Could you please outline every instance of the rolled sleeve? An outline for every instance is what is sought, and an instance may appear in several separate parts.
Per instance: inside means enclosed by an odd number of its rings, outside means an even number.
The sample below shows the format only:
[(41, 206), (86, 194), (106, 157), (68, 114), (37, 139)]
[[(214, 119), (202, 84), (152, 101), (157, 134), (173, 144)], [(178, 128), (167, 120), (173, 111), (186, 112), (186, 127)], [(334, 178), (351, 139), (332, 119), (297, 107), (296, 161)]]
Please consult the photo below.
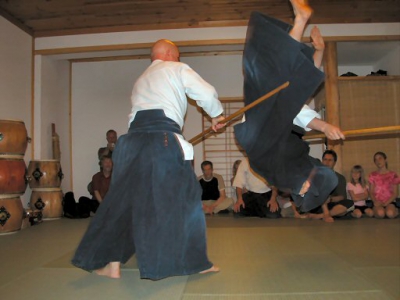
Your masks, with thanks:
[(312, 130), (306, 126), (309, 124), (314, 118), (316, 118), (320, 119), (321, 117), (317, 112), (312, 109), (307, 105), (304, 105), (300, 112), (298, 114), (293, 121), (293, 124), (303, 128), (307, 131), (308, 131)]

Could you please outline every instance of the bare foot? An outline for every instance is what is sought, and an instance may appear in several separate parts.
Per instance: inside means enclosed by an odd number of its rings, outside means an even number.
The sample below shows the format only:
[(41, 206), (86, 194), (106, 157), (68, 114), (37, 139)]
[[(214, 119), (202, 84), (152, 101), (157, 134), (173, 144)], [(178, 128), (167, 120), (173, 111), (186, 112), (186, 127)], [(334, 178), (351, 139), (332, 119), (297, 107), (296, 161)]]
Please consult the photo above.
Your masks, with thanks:
[(314, 26), (311, 31), (310, 35), (312, 40), (312, 44), (315, 50), (316, 50), (320, 51), (325, 49), (325, 46), (323, 38), (317, 26)]
[(308, 191), (311, 185), (309, 181), (307, 179), (303, 184), (301, 190), (299, 191), (299, 195), (303, 197), (304, 197), (304, 196)]
[(306, 0), (290, 0), (290, 2), (291, 2), (296, 19), (299, 21), (307, 22), (308, 20), (311, 16), (313, 12), (312, 8), (309, 6)]
[(334, 217), (333, 219), (331, 216), (324, 216), (324, 219), (323, 217), (324, 222), (331, 223), (335, 222), (334, 221)]
[(319, 220), (323, 219), (324, 215), (322, 213), (320, 214), (315, 214), (309, 213), (308, 216), (309, 219), (314, 219)]
[(109, 262), (105, 267), (101, 269), (95, 270), (95, 273), (101, 276), (105, 276), (111, 278), (116, 278), (114, 279), (120, 278), (120, 262)]
[(206, 274), (212, 272), (219, 272), (220, 270), (220, 268), (213, 265), (212, 267), (206, 270), (199, 272), (199, 274)]

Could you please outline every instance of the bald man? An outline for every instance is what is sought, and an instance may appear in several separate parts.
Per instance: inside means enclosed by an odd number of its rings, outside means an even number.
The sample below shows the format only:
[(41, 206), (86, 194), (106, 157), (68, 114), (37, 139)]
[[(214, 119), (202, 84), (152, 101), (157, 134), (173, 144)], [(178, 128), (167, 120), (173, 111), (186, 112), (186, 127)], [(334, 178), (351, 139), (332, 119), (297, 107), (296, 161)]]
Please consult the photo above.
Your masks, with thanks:
[(151, 53), (151, 64), (137, 80), (133, 88), (131, 99), (132, 106), (129, 132), (120, 138), (113, 153), (114, 169), (110, 188), (78, 248), (72, 262), (76, 266), (89, 271), (95, 270), (97, 274), (115, 278), (120, 278), (120, 264), (126, 262), (135, 252), (141, 277), (156, 280), (171, 276), (213, 272), (220, 270), (208, 260), (206, 249), (205, 217), (202, 210), (201, 199), (202, 191), (192, 167), (193, 147), (183, 137), (181, 132), (187, 108), (187, 96), (195, 100), (212, 119), (212, 126), (215, 131), (223, 125), (217, 124), (223, 119), (222, 115), (223, 110), (215, 89), (186, 64), (179, 62), (179, 50), (170, 40), (159, 40), (153, 45)]

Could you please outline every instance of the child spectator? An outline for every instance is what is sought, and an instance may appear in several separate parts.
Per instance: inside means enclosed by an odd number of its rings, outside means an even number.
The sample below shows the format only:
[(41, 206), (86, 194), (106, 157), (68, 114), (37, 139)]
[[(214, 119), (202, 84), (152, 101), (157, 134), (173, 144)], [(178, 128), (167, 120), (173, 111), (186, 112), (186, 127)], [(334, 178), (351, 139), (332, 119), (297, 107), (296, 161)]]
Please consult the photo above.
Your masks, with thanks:
[(361, 218), (363, 214), (367, 215), (369, 217), (373, 217), (374, 213), (373, 210), (366, 205), (366, 201), (369, 197), (369, 191), (367, 183), (365, 179), (364, 170), (361, 165), (356, 165), (352, 167), (351, 174), (351, 181), (347, 183), (347, 187), (346, 188), (350, 199), (354, 201), (355, 208), (351, 215), (355, 218)]
[(385, 153), (381, 152), (377, 152), (374, 156), (374, 162), (378, 169), (378, 170), (373, 172), (369, 175), (370, 191), (371, 198), (373, 202), (374, 207), (373, 208), (375, 218), (383, 218), (386, 216), (389, 218), (396, 218), (399, 212), (395, 205), (395, 202), (398, 194), (397, 185), (399, 184), (400, 180), (398, 176), (395, 172), (388, 170), (387, 157)]

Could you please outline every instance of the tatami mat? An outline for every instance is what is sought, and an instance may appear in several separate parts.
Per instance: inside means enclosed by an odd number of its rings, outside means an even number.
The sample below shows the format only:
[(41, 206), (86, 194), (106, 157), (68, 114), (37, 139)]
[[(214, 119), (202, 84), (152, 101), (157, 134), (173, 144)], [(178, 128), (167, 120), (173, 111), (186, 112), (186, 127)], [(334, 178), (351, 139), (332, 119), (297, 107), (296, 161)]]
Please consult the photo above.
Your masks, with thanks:
[(182, 300), (328, 300), (326, 299), (333, 300), (386, 300), (390, 299), (383, 293), (379, 291), (368, 291), (364, 292), (344, 292), (308, 293), (282, 294), (259, 294), (237, 295), (228, 294), (226, 295), (191, 295), (185, 294)]
[(182, 295), (188, 276), (174, 277), (154, 282), (140, 279), (138, 271), (122, 271), (122, 278), (118, 280), (113, 280), (81, 271), (77, 269), (53, 269), (38, 269), (30, 272), (20, 277), (16, 280), (0, 289), (0, 294), (2, 299), (13, 300), (20, 300), (24, 299), (35, 300), (51, 299), (52, 300), (71, 300), (114, 299), (135, 299), (152, 300), (169, 299), (174, 300), (182, 299)]
[[(388, 294), (392, 296), (396, 299), (400, 299), (400, 266), (394, 267), (379, 267), (357, 268), (356, 271), (358, 272), (365, 278), (372, 282), (374, 282), (387, 292)], [(400, 257), (400, 252), (398, 254)]]
[(221, 268), (221, 273), (175, 277), (157, 281), (141, 280), (135, 257), (122, 267), (122, 278), (118, 280), (109, 279), (77, 269), (70, 264), (71, 258), (90, 220), (73, 220), (63, 219), (34, 226), (12, 235), (0, 236), (2, 251), (0, 258), (0, 297), (9, 300), (30, 299), (53, 300), (79, 299), (190, 300), (271, 300), (400, 300), (400, 220), (378, 220), (374, 219), (352, 220), (338, 220), (331, 225), (321, 221), (288, 219), (270, 220), (255, 218), (234, 218), (229, 215), (207, 217), (208, 254), (211, 260)]

